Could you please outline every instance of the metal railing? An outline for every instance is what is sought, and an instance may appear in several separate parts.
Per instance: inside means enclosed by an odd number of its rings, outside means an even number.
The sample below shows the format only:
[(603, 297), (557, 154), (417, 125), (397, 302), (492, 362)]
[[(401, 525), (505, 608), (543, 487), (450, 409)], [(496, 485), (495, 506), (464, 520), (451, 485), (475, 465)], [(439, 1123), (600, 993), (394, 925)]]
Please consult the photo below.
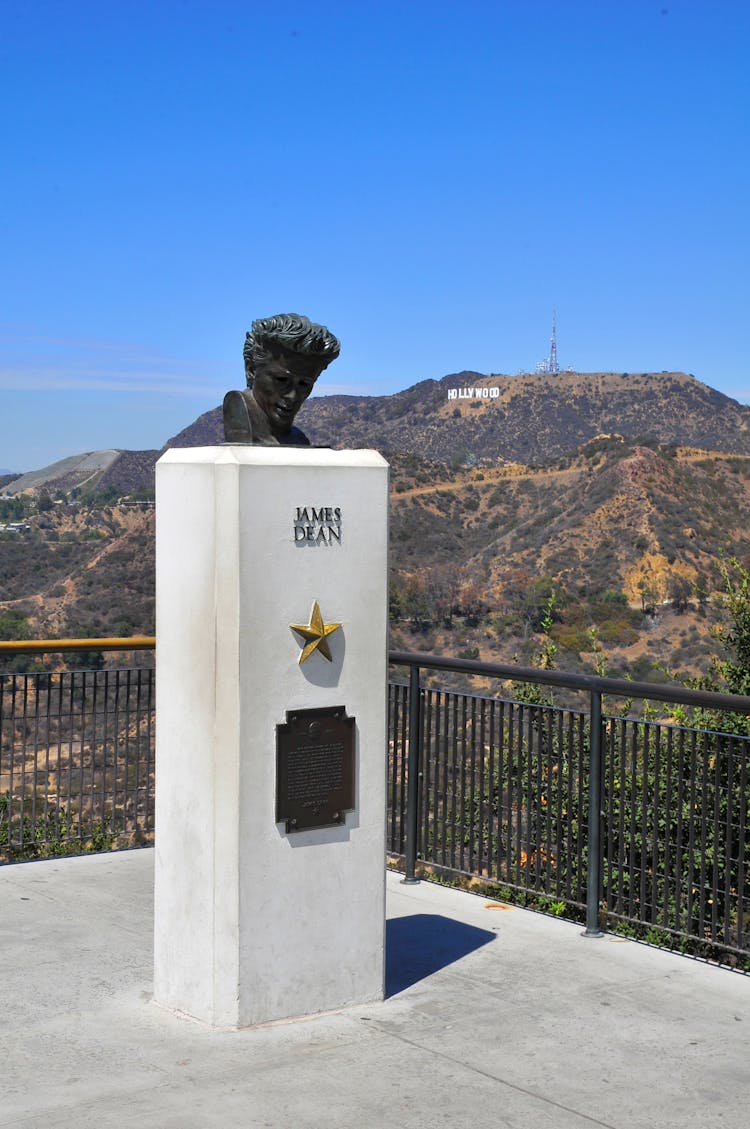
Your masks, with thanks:
[[(140, 667), (125, 669), (95, 669), (0, 673), (0, 862), (94, 849), (150, 843), (153, 839), (154, 761), (153, 723), (154, 705), (154, 670)], [(53, 653), (153, 650), (155, 641), (151, 636), (123, 639), (49, 640), (0, 643), (0, 657)]]
[[(669, 686), (392, 651), (389, 661), (410, 676), (389, 684), (388, 751), (388, 851), (403, 858), (407, 883), (425, 869), (473, 878), (560, 914), (581, 913), (589, 937), (616, 923), (656, 939), (709, 945), (720, 954), (750, 955), (750, 819), (748, 815), (748, 736), (647, 717), (623, 716), (603, 709), (602, 695), (750, 715), (750, 698)], [(0, 861), (153, 841), (154, 751), (154, 670), (135, 665), (129, 668), (0, 673)], [(0, 643), (0, 655), (154, 650), (154, 637)], [(447, 690), (422, 684), (448, 673), (496, 680), (498, 693)], [(538, 688), (543, 686), (586, 694), (586, 709), (552, 703)], [(509, 681), (524, 687), (513, 698), (504, 687)]]
[[(748, 735), (604, 713), (602, 695), (750, 715), (750, 698), (684, 688), (393, 651), (390, 663), (409, 670), (409, 684), (392, 683), (389, 689), (389, 852), (403, 857), (407, 882), (416, 881), (418, 866), (487, 881), (561, 914), (576, 910), (585, 916), (587, 936), (599, 936), (603, 926), (616, 924), (651, 939), (745, 958), (750, 951), (750, 820), (748, 816)], [(528, 701), (423, 687), (421, 675), (447, 672), (524, 684)], [(541, 700), (540, 685), (587, 693), (588, 709), (561, 707)]]

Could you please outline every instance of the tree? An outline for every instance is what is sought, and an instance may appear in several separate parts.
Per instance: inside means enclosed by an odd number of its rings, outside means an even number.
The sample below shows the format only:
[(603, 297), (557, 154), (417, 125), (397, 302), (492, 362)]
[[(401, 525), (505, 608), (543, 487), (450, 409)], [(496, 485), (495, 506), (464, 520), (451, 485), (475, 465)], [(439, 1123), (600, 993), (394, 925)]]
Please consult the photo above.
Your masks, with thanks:
[(703, 607), (708, 601), (709, 595), (709, 580), (705, 573), (698, 571), (695, 582), (694, 588), (695, 596), (698, 601), (699, 607)]
[(670, 600), (675, 611), (679, 614), (683, 614), (687, 608), (695, 587), (688, 578), (679, 572), (671, 572), (667, 581), (667, 595)]
[(545, 620), (550, 617), (550, 622), (560, 618), (557, 608), (559, 594), (554, 579), (548, 576), (542, 576), (534, 579), (523, 594), (521, 601), (520, 612), (523, 623), (527, 628), (536, 633), (545, 632)]
[[(88, 669), (101, 669), (105, 665), (103, 651), (96, 650), (85, 652), (71, 652), (65, 656), (66, 665), (71, 668), (79, 670)], [(70, 638), (87, 639), (97, 638), (99, 634), (95, 627), (90, 624), (82, 625), (68, 621), (67, 631)]]
[(468, 625), (475, 627), (486, 610), (486, 600), (480, 587), (474, 580), (470, 579), (464, 582), (458, 594), (459, 607)]
[(416, 630), (425, 630), (432, 619), (427, 590), (424, 579), (416, 574), (409, 577), (405, 583), (402, 595), (401, 605), (404, 617), (411, 620)]
[(641, 578), (637, 583), (637, 588), (641, 597), (641, 609), (644, 614), (652, 615), (655, 614), (655, 607), (658, 596), (654, 589), (645, 578)]
[(26, 616), (15, 612), (9, 612), (0, 616), (0, 639), (7, 641), (18, 641), (31, 639), (32, 636), (31, 629)]
[(401, 619), (402, 611), (402, 594), (395, 577), (391, 577), (389, 581), (389, 617), (392, 622), (397, 622)]
[[(28, 640), (32, 638), (32, 630), (25, 615), (11, 611), (0, 616), (0, 639), (7, 641), (15, 641)], [(0, 667), (3, 673), (24, 673), (30, 670), (38, 669), (38, 663), (33, 655), (17, 655), (11, 658), (0, 658)]]
[(441, 620), (446, 627), (453, 627), (453, 614), (457, 604), (460, 579), (460, 574), (458, 568), (450, 563), (430, 569), (426, 579), (427, 596), (429, 604), (436, 617)]
[(733, 557), (728, 559), (720, 558), (717, 565), (722, 584), (722, 590), (717, 598), (717, 604), (724, 614), (724, 621), (716, 630), (716, 636), (724, 647), (727, 657), (714, 663), (714, 669), (723, 688), (732, 693), (750, 695), (750, 574), (737, 558)]

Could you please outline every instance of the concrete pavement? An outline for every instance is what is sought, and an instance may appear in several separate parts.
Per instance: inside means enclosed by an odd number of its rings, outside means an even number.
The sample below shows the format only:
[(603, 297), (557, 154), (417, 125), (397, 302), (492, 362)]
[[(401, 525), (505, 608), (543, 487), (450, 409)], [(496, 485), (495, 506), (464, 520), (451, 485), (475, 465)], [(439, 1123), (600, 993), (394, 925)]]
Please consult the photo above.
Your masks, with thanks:
[(581, 927), (429, 884), (405, 887), (393, 873), (388, 876), (388, 998), (380, 1004), (252, 1030), (217, 1031), (162, 1011), (151, 1002), (153, 853), (152, 849), (0, 867), (3, 998), (0, 1032), (0, 1125), (23, 1129), (113, 1129), (132, 1124), (142, 1129), (348, 1129), (352, 1127), (566, 1129), (602, 1126), (620, 1129), (744, 1129), (750, 1124), (750, 978), (614, 937), (583, 939)]

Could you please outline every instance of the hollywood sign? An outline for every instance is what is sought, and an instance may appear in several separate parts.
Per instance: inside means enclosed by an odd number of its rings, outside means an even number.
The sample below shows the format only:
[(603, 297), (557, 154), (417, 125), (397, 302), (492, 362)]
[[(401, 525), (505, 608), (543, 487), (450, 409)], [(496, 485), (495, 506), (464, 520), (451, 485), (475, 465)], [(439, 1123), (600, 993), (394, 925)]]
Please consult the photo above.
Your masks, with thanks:
[(467, 387), (463, 388), (454, 388), (448, 389), (448, 400), (463, 399), (497, 399), (500, 395), (500, 391), (499, 387)]

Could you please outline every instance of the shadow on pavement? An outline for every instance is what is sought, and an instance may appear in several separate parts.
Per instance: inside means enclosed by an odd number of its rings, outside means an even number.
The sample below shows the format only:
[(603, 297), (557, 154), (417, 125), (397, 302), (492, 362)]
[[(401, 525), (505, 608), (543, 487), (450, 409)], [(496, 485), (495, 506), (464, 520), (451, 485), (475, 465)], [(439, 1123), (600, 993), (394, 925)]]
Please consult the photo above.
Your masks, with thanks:
[(497, 938), (495, 933), (462, 923), (440, 915), (417, 914), (389, 919), (386, 924), (386, 980), (385, 993), (387, 999)]

